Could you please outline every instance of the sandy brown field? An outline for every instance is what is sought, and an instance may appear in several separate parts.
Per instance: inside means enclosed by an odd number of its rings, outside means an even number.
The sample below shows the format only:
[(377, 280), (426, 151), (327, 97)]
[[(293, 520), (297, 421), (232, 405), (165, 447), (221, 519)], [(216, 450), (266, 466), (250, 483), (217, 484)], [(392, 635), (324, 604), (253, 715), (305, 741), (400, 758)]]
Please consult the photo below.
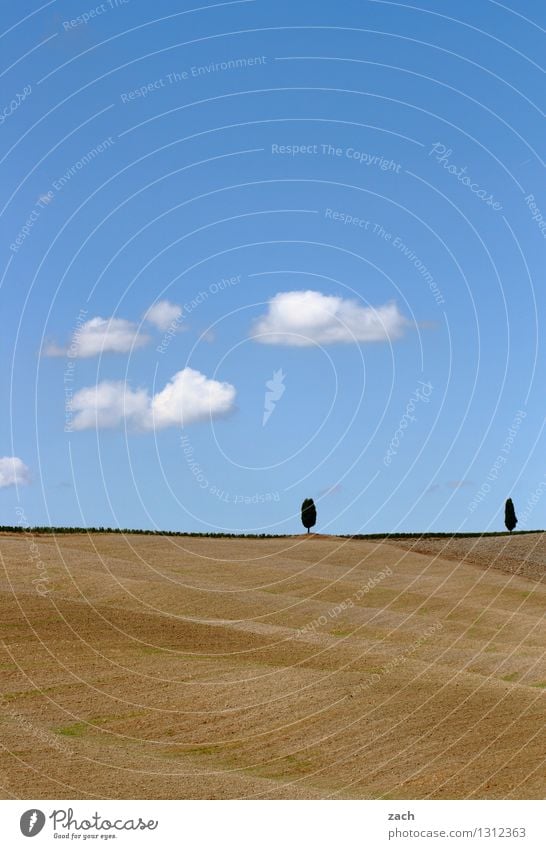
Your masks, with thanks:
[(1, 723), (0, 780), (5, 798), (544, 798), (546, 768), (544, 627), (546, 542), (542, 534), (446, 544), (381, 543), (312, 537), (257, 541), (114, 535), (19, 536), (0, 535)]

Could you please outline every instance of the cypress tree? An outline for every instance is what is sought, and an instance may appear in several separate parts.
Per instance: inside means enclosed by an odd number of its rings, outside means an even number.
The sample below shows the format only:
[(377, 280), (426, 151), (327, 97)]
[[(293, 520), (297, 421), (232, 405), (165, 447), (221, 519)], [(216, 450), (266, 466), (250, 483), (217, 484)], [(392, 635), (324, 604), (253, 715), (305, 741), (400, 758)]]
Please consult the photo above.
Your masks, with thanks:
[(313, 499), (307, 498), (303, 502), (301, 508), (301, 520), (304, 527), (307, 528), (307, 532), (310, 533), (310, 528), (314, 526), (316, 523), (317, 516), (316, 509)]
[(516, 516), (513, 502), (511, 498), (507, 498), (505, 505), (505, 525), (511, 534), (516, 526), (518, 521)]

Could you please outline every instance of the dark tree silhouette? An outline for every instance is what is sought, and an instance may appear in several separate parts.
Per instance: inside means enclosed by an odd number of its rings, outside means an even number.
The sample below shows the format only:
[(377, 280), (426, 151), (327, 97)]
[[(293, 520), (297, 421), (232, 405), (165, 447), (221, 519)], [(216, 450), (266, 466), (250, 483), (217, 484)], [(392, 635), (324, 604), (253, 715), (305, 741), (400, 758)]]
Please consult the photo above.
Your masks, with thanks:
[(505, 525), (511, 534), (516, 526), (518, 521), (516, 516), (513, 502), (511, 498), (507, 498), (505, 505)]
[(316, 509), (313, 499), (307, 498), (303, 502), (301, 508), (301, 520), (304, 527), (307, 528), (307, 532), (310, 533), (310, 528), (314, 526), (316, 523), (317, 516)]

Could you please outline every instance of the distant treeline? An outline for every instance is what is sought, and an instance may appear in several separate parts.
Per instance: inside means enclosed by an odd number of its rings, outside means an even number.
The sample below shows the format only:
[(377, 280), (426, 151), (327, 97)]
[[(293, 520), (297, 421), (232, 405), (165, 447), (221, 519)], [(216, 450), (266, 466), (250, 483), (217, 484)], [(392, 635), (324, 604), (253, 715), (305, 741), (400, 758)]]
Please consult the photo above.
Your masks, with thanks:
[[(209, 538), (258, 539), (272, 539), (289, 538), (294, 535), (282, 534), (265, 534), (210, 532), (190, 532), (121, 528), (97, 527), (64, 527), (38, 526), (30, 527), (19, 525), (15, 526), (0, 526), (0, 533), (55, 534), (112, 534), (166, 536)], [(469, 538), (507, 536), (509, 532), (475, 532), (461, 533), (439, 532), (426, 532), (422, 533), (377, 533), (371, 534), (337, 535), (340, 539), (359, 540), (393, 540), (400, 539)], [(535, 533), (544, 533), (544, 530), (518, 530), (517, 535)]]
[[(509, 531), (493, 531), (491, 532), (435, 532), (413, 533), (393, 533), (369, 534), (363, 535), (359, 534), (353, 535), (338, 535), (343, 538), (359, 540), (380, 539), (402, 539), (407, 538), (424, 539), (447, 538), (474, 538), (483, 537), (510, 536)], [(519, 530), (516, 535), (544, 533), (541, 529)]]
[(54, 534), (120, 534), (168, 536), (199, 537), (232, 538), (247, 538), (251, 539), (268, 538), (276, 538), (284, 535), (264, 534), (243, 534), (216, 532), (188, 532), (122, 528), (96, 527), (64, 527), (42, 526), (0, 526), (0, 533)]

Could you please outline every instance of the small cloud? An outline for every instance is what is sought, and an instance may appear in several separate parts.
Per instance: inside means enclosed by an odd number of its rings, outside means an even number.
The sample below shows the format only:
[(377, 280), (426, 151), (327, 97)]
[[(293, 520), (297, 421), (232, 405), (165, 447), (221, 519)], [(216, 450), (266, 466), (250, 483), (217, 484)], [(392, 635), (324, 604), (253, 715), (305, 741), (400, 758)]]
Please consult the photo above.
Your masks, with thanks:
[(0, 488), (10, 487), (9, 486), (26, 484), (30, 483), (31, 478), (29, 469), (19, 457), (0, 457)]
[(426, 489), (425, 493), (428, 494), (438, 491), (441, 487), (441, 485), (436, 483), (437, 484), (433, 484)]
[(67, 348), (62, 348), (55, 343), (49, 343), (43, 348), (42, 355), (50, 357), (68, 356), (72, 359), (93, 357), (107, 353), (127, 353), (136, 348), (141, 348), (149, 342), (149, 337), (139, 332), (135, 323), (125, 319), (96, 317), (85, 322), (74, 332), (70, 344)]
[(343, 485), (340, 483), (336, 483), (319, 491), (319, 497), (335, 496), (336, 495), (343, 491)]
[(214, 330), (210, 329), (203, 333), (201, 338), (205, 342), (211, 344), (216, 341), (216, 334)]
[(152, 397), (146, 389), (134, 390), (123, 381), (103, 381), (95, 386), (82, 389), (75, 393), (71, 403), (71, 410), (75, 413), (73, 424), (75, 430), (118, 427), (123, 424), (141, 431), (161, 430), (173, 426), (184, 426), (213, 417), (226, 415), (233, 410), (236, 391), (231, 384), (210, 379), (198, 371), (187, 367), (174, 375), (164, 388)]
[(277, 293), (269, 302), (267, 312), (254, 323), (251, 334), (253, 339), (261, 344), (303, 347), (319, 344), (384, 342), (400, 338), (410, 323), (400, 312), (396, 303), (392, 302), (376, 307), (366, 307), (355, 301), (308, 290)]
[(42, 356), (49, 357), (64, 357), (67, 353), (67, 349), (60, 346), (56, 342), (51, 342), (45, 344), (42, 349)]
[(172, 303), (167, 300), (161, 300), (152, 305), (145, 314), (144, 319), (149, 322), (162, 331), (167, 331), (174, 325), (180, 324), (182, 317), (182, 309), (179, 305)]
[(446, 482), (446, 486), (451, 489), (455, 490), (469, 487), (473, 487), (475, 484), (469, 480), (464, 479), (462, 480), (452, 480)]

